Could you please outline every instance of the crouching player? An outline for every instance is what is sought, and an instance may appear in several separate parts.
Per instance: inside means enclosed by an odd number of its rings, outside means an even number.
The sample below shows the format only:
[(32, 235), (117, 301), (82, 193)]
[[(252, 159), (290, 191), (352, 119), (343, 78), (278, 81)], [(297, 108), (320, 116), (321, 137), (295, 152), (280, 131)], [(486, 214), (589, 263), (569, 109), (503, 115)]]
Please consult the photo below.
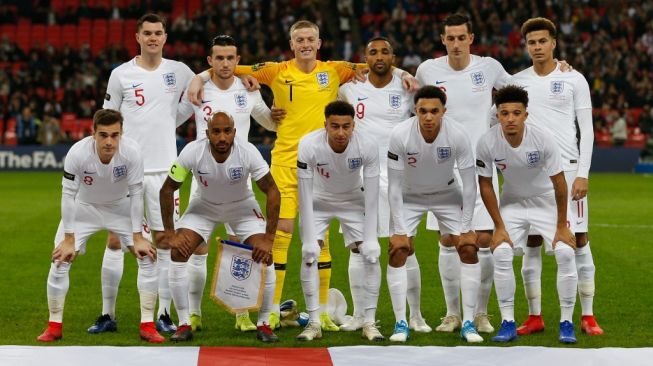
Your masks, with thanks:
[[(572, 321), (578, 277), (575, 264), (575, 237), (568, 227), (567, 216), (567, 187), (563, 170), (561, 154), (552, 135), (537, 125), (526, 122), (527, 116), (528, 94), (523, 88), (508, 85), (496, 93), (497, 118), (501, 124), (493, 127), (480, 138), (477, 148), (477, 167), (481, 196), (495, 226), (492, 242), (493, 255), (495, 260), (494, 281), (502, 319), (501, 329), (492, 341), (507, 342), (517, 338), (514, 314), (515, 277), (513, 269), (513, 254), (523, 255), (529, 229), (533, 229), (544, 237), (547, 244), (546, 253), (555, 255), (557, 266), (557, 287), (561, 311), (559, 341), (565, 343), (576, 343)], [(499, 208), (492, 184), (493, 161), (502, 173), (504, 182)]]
[(340, 221), (346, 246), (353, 252), (362, 254), (364, 261), (365, 291), (361, 294), (365, 299), (354, 299), (354, 302), (365, 304), (364, 311), (363, 337), (371, 341), (381, 341), (385, 339), (374, 325), (380, 285), (381, 273), (379, 262), (380, 248), (377, 236), (377, 217), (379, 186), (379, 157), (376, 145), (354, 130), (354, 107), (345, 101), (334, 101), (325, 106), (325, 128), (309, 133), (299, 143), (297, 167), (300, 214), (301, 219), (302, 261), (300, 276), (310, 323), (296, 338), (301, 341), (308, 341), (322, 337), (320, 321), (318, 259), (325, 235), (332, 219), (336, 218)]
[(156, 266), (154, 260), (156, 253), (150, 242), (141, 236), (141, 223), (144, 208), (142, 194), (144, 170), (139, 147), (134, 141), (122, 136), (123, 117), (118, 111), (104, 109), (96, 112), (94, 116), (93, 135), (85, 138), (73, 145), (66, 156), (62, 181), (61, 220), (55, 239), (55, 246), (47, 282), (47, 292), (49, 315), (48, 327), (36, 340), (43, 342), (51, 342), (61, 338), (64, 302), (69, 288), (69, 272), (72, 262), (79, 252), (84, 253), (87, 240), (94, 233), (106, 229), (117, 234), (123, 247), (129, 249), (138, 259), (138, 289), (140, 296), (141, 314), (140, 337), (148, 342), (161, 343), (165, 339), (156, 331), (153, 320), (158, 286)]
[[(268, 325), (274, 292), (275, 278), (271, 250), (279, 215), (280, 196), (279, 191), (260, 152), (251, 143), (235, 138), (236, 131), (233, 118), (228, 113), (219, 111), (213, 114), (209, 120), (206, 132), (207, 139), (193, 141), (184, 148), (171, 168), (168, 176), (160, 192), (160, 202), (165, 231), (165, 240), (170, 244), (172, 260), (169, 273), (170, 288), (179, 319), (179, 326), (175, 334), (170, 337), (172, 341), (190, 341), (193, 336), (190, 323), (188, 292), (189, 280), (186, 266), (189, 258), (199, 245), (206, 245), (217, 223), (229, 224), (241, 241), (254, 247), (252, 254), (253, 261), (267, 263), (263, 303), (260, 310), (257, 325), (257, 338), (264, 342), (275, 342), (279, 340)], [(191, 170), (199, 184), (199, 194), (191, 199), (188, 207), (177, 224), (178, 228), (175, 233), (173, 220), (174, 202), (173, 194), (181, 185)], [(250, 175), (267, 197), (266, 208), (267, 222), (262, 214), (253, 192), (248, 186)]]

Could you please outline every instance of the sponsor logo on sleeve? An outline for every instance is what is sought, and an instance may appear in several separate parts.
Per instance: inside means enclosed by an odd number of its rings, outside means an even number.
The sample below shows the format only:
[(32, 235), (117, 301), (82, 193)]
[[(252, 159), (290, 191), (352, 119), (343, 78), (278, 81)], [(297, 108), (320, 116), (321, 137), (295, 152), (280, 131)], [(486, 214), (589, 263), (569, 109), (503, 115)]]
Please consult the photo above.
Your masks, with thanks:
[(112, 100), (111, 99), (111, 95), (108, 93), (106, 93), (104, 99), (108, 101)]
[(485, 168), (486, 166), (486, 165), (482, 160), (478, 159), (476, 161), (476, 165), (481, 168)]
[(387, 158), (388, 156), (388, 158), (393, 160), (398, 161), (398, 155), (393, 153), (389, 151), (388, 152)]
[(63, 176), (64, 178), (69, 180), (74, 181), (75, 179), (75, 175), (65, 171), (64, 169)]
[(298, 160), (297, 163), (297, 168), (302, 169), (307, 169), (307, 163), (303, 162), (302, 162)]

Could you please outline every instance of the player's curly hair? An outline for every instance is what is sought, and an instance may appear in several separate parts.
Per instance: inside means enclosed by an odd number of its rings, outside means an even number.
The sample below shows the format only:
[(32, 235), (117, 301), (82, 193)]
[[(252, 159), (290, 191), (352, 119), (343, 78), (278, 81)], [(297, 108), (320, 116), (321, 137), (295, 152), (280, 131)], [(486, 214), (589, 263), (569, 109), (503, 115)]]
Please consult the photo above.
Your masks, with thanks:
[(526, 108), (528, 105), (528, 92), (524, 88), (514, 85), (507, 85), (497, 91), (495, 95), (495, 103), (497, 107), (504, 103), (522, 103)]
[(546, 18), (540, 17), (535, 17), (537, 18), (532, 18), (523, 23), (521, 30), (521, 35), (525, 38), (528, 33), (541, 30), (545, 30), (549, 32), (550, 36), (555, 39), (557, 34), (556, 26), (552, 21)]
[(427, 85), (422, 87), (415, 93), (414, 97), (414, 101), (415, 105), (417, 104), (420, 99), (439, 99), (444, 107), (446, 103), (447, 98), (445, 92), (441, 89), (435, 86), (431, 85)]
[(351, 116), (352, 118), (355, 116), (355, 112), (353, 106), (349, 103), (345, 101), (341, 101), (337, 100), (339, 101), (334, 101), (328, 104), (325, 108), (325, 119), (332, 115), (341, 116)]
[(98, 125), (111, 125), (119, 121), (121, 128), (123, 123), (123, 118), (122, 114), (118, 111), (111, 109), (101, 109), (96, 111), (93, 117), (93, 129), (96, 130)]

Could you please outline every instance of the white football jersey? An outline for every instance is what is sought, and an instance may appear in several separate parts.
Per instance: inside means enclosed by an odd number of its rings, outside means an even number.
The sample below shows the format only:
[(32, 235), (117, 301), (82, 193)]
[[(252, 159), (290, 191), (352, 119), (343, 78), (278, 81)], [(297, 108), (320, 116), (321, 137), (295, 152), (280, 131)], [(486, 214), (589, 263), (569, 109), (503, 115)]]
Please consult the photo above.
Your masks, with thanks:
[(206, 138), (206, 134), (207, 124), (213, 113), (220, 111), (224, 111), (230, 114), (234, 119), (236, 131), (236, 137), (248, 141), (250, 126), (250, 114), (258, 121), (265, 119), (271, 120), (269, 109), (263, 100), (259, 91), (249, 92), (239, 78), (234, 78), (232, 85), (226, 90), (222, 90), (210, 80), (204, 85), (204, 94), (201, 106), (196, 106), (190, 102), (188, 98), (183, 98), (180, 107), (180, 114), (187, 115), (194, 113), (196, 124), (196, 139)]
[(527, 122), (525, 126), (523, 139), (519, 147), (513, 148), (506, 140), (500, 124), (493, 126), (487, 133), (483, 135), (477, 146), (477, 175), (491, 178), (495, 172), (492, 164), (496, 165), (503, 175), (504, 179), (501, 201), (513, 199), (521, 199), (540, 195), (546, 193), (553, 192), (553, 186), (550, 177), (562, 172), (562, 164), (559, 150), (552, 135), (546, 130), (534, 124)]
[(63, 187), (77, 192), (76, 201), (93, 204), (110, 204), (125, 198), (129, 194), (128, 186), (142, 183), (144, 174), (143, 163), (139, 147), (136, 142), (126, 137), (121, 137), (118, 149), (109, 164), (104, 164), (100, 161), (96, 147), (95, 140), (92, 136), (88, 136), (74, 144), (67, 153), (64, 164), (64, 175), (62, 181)]
[(194, 74), (185, 64), (164, 58), (156, 70), (148, 71), (137, 65), (135, 58), (112, 70), (109, 80), (103, 108), (117, 110), (122, 113), (124, 120), (123, 130), (125, 136), (135, 140), (140, 146), (145, 166), (145, 172), (166, 172), (177, 155), (175, 136), (177, 109), (184, 91)]
[(329, 200), (333, 199), (346, 201), (350, 199), (361, 198), (363, 185), (362, 178), (375, 177), (379, 175), (379, 161), (378, 152), (373, 142), (354, 129), (347, 147), (342, 153), (335, 153), (328, 143), (326, 130), (324, 128), (312, 132), (302, 138), (299, 145), (298, 152), (297, 173), (299, 178), (314, 178), (314, 197)]
[[(592, 108), (589, 86), (583, 75), (576, 71), (566, 72), (561, 72), (559, 62), (554, 71), (545, 76), (540, 76), (530, 67), (512, 76), (509, 83), (524, 87), (528, 93), (529, 101), (527, 109), (529, 114), (528, 121), (543, 127), (551, 132), (559, 146), (563, 160), (563, 167), (564, 171), (576, 170), (578, 161), (580, 157), (578, 146), (576, 119), (576, 110)], [(591, 157), (591, 150), (588, 155)]]
[(416, 76), (421, 85), (431, 85), (441, 88), (447, 95), (446, 107), (448, 115), (460, 124), (468, 135), (474, 149), (479, 139), (490, 127), (488, 112), (492, 105), (492, 90), (505, 86), (510, 76), (499, 62), (493, 58), (470, 55), (470, 63), (464, 70), (458, 71), (451, 68), (448, 63), (448, 56), (441, 57), (424, 61), (417, 69)]
[(419, 129), (419, 118), (415, 116), (403, 122), (392, 130), (388, 154), (388, 169), (400, 170), (404, 171), (403, 193), (432, 193), (460, 187), (454, 176), (454, 164), (461, 170), (474, 166), (474, 156), (471, 144), (467, 135), (456, 121), (445, 114), (441, 122), (440, 130), (435, 140), (431, 144), (425, 141)]
[[(194, 140), (186, 145), (179, 155), (173, 168), (179, 166), (192, 172), (199, 185), (199, 195), (201, 199), (213, 204), (229, 203), (239, 201), (254, 195), (252, 189), (247, 185), (251, 176), (256, 182), (269, 172), (269, 167), (256, 147), (250, 143), (239, 139), (234, 139), (231, 152), (227, 159), (222, 163), (217, 163), (210, 150), (210, 143), (208, 139)], [(169, 176), (174, 179), (173, 172)]]
[(405, 91), (401, 79), (394, 76), (391, 82), (382, 88), (377, 88), (368, 81), (362, 82), (348, 82), (340, 87), (338, 99), (348, 102), (354, 106), (355, 112), (355, 129), (367, 138), (372, 138), (377, 145), (379, 153), (379, 164), (382, 176), (387, 176), (387, 154), (391, 131), (398, 124), (409, 118), (414, 109), (413, 100), (413, 95)]

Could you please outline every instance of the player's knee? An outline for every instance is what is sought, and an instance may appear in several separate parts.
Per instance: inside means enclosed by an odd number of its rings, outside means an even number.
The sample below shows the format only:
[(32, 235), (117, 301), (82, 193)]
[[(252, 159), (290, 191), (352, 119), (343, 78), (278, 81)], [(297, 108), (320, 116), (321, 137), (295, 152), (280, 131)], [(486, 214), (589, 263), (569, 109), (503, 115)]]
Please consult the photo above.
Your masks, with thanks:
[(590, 281), (594, 282), (593, 281), (595, 274), (595, 267), (594, 265), (591, 261), (590, 263), (586, 263), (580, 264), (577, 265), (577, 270), (579, 278), (579, 281), (583, 280)]
[(575, 234), (576, 238), (576, 244), (578, 248), (583, 247), (588, 244), (589, 241), (587, 233), (577, 233)]
[(489, 248), (491, 245), (492, 235), (492, 231), (478, 231), (476, 232), (477, 236), (477, 240), (476, 243), (479, 248)]
[(578, 285), (579, 295), (582, 297), (593, 297), (595, 294), (595, 283), (592, 281), (580, 281), (579, 279)]
[(118, 237), (118, 236), (111, 232), (109, 232), (107, 239), (107, 247), (112, 250), (116, 250), (121, 249), (121, 243)]
[(170, 247), (168, 243), (167, 243), (163, 240), (164, 236), (164, 233), (160, 231), (153, 231), (152, 234), (153, 232), (154, 243), (157, 249), (170, 249)]
[(457, 237), (452, 236), (454, 235), (447, 234), (443, 234), (445, 235), (441, 235), (440, 240), (440, 244), (443, 246), (449, 247), (453, 247), (456, 245)]
[(527, 241), (527, 246), (530, 247), (538, 247), (542, 245), (543, 241), (543, 240), (542, 236), (538, 235), (529, 235)]
[(396, 267), (395, 268), (404, 266), (406, 264), (407, 258), (409, 254), (409, 250), (404, 248), (393, 251), (390, 255), (389, 262), (389, 263), (392, 267)]
[(187, 262), (190, 256), (188, 255), (184, 255), (181, 251), (176, 248), (172, 248), (171, 251), (171, 260), (174, 262)]
[(574, 249), (568, 245), (563, 242), (557, 242), (554, 253), (555, 252), (556, 261), (560, 267), (560, 265), (567, 265), (575, 261), (575, 256)]
[(494, 250), (493, 255), (495, 262), (495, 266), (497, 269), (507, 267), (512, 267), (513, 255), (513, 250), (508, 243), (502, 243)]
[(466, 244), (457, 246), (457, 249), (461, 262), (467, 264), (471, 264), (478, 263), (478, 254), (477, 256), (478, 248), (473, 244)]

